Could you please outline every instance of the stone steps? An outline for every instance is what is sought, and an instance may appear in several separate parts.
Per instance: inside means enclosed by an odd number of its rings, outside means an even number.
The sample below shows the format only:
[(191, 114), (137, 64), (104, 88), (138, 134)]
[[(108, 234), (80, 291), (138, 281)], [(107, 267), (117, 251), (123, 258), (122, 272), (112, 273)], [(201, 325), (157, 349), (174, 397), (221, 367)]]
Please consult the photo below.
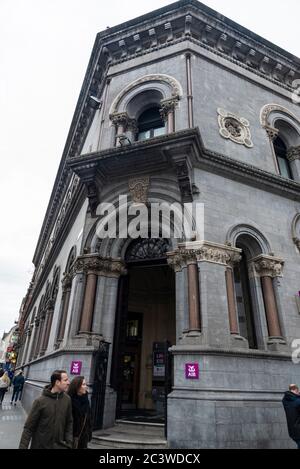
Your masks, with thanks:
[(127, 449), (162, 449), (167, 448), (167, 442), (164, 436), (164, 425), (155, 423), (136, 422), (117, 420), (115, 426), (107, 429), (94, 432), (90, 448), (107, 449), (120, 448)]

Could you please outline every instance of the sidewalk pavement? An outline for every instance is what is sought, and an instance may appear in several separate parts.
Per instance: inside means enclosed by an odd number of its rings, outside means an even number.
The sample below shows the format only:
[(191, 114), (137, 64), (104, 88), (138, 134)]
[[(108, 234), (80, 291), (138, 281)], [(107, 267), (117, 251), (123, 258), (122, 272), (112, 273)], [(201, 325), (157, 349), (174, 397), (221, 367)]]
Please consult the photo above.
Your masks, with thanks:
[(16, 405), (17, 406), (9, 404), (12, 396), (12, 389), (5, 393), (4, 399), (0, 408), (0, 449), (15, 449), (19, 447), (20, 438), (22, 433), (24, 424), (27, 416), (19, 400)]

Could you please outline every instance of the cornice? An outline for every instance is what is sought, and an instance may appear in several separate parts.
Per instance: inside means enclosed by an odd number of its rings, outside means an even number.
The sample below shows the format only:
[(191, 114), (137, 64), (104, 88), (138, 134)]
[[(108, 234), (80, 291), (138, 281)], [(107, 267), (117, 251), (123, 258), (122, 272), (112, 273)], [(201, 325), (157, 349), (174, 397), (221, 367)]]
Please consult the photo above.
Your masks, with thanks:
[(127, 30), (121, 24), (114, 34), (101, 34), (101, 38), (110, 55), (110, 60), (113, 65), (124, 62), (187, 40), (199, 45), (217, 55), (226, 59), (275, 84), (291, 91), (292, 81), (300, 76), (300, 59), (296, 57), (214, 11), (207, 8), (199, 2), (189, 1), (183, 1), (169, 6), (169, 11), (165, 10), (163, 15), (156, 15), (160, 10), (154, 12), (148, 22), (142, 17), (140, 23), (138, 17), (132, 27), (126, 22)]
[[(116, 147), (101, 151), (87, 154), (69, 160), (68, 164), (76, 173), (93, 170), (95, 174), (107, 165), (109, 161), (117, 161), (121, 169), (126, 165), (127, 170), (131, 169), (129, 163), (131, 158), (138, 157), (141, 161), (141, 155), (146, 156), (148, 151), (154, 154), (160, 153), (165, 158), (165, 167), (169, 167), (173, 158), (179, 155), (183, 156), (188, 155), (194, 166), (206, 170), (223, 175), (229, 178), (258, 188), (262, 190), (271, 192), (290, 199), (300, 201), (300, 183), (287, 179), (280, 176), (258, 168), (252, 165), (238, 161), (223, 154), (212, 151), (204, 147), (198, 128), (179, 131), (171, 134), (158, 137), (144, 141), (134, 142), (130, 145), (123, 147)], [(106, 173), (109, 177), (113, 177), (113, 174)]]

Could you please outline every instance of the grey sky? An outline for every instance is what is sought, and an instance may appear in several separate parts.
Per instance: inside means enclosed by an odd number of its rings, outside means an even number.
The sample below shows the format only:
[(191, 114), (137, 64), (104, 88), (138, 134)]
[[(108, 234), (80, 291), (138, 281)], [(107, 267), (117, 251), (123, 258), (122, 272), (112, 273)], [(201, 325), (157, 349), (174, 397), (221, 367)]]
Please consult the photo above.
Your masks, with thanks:
[[(22, 299), (25, 294), (33, 271), (32, 258), (75, 107), (94, 41), (97, 32), (171, 3), (166, 0), (140, 0), (136, 1), (112, 0), (106, 2), (102, 0), (12, 0), (0, 0), (0, 154), (1, 160), (0, 183), (0, 211), (2, 219), (0, 237), (0, 335), (11, 327), (17, 316)], [(204, 3), (292, 53), (300, 58), (300, 40), (296, 35), (299, 29), (300, 3), (296, 0), (286, 0), (283, 5), (268, 1), (247, 3), (234, 0), (206, 0)]]

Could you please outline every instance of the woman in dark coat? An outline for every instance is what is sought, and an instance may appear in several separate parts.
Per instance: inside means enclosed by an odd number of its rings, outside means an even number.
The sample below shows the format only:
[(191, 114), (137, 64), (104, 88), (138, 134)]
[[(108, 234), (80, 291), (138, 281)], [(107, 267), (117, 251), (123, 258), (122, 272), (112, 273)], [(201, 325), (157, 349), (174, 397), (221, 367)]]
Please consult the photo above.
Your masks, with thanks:
[(73, 433), (74, 443), (73, 447), (77, 449), (87, 449), (88, 443), (91, 439), (92, 435), (91, 414), (90, 404), (88, 399), (87, 386), (84, 376), (76, 376), (72, 381), (69, 386), (68, 393), (71, 398), (72, 402), (73, 426)]

